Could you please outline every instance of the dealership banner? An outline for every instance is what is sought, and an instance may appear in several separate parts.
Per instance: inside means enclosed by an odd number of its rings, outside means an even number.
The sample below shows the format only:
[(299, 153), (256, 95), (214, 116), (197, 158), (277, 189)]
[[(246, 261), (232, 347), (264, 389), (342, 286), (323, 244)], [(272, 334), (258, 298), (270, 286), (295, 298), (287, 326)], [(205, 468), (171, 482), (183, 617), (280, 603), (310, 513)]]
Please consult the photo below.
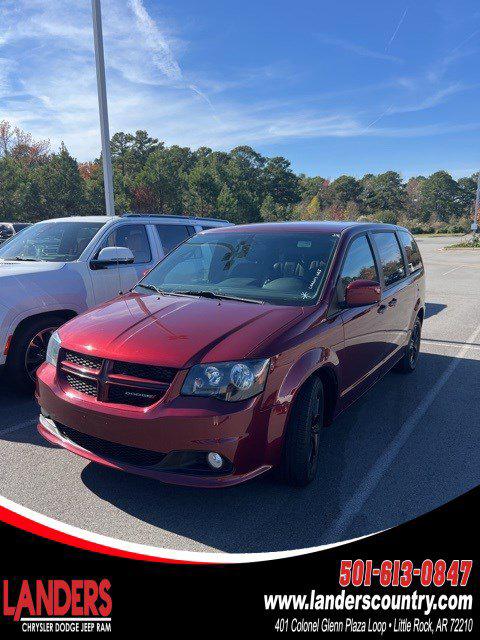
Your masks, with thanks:
[(137, 634), (182, 634), (186, 638), (195, 634), (230, 635), (325, 635), (370, 634), (379, 637), (408, 634), (450, 637), (455, 633), (479, 635), (479, 583), (478, 528), (475, 523), (480, 503), (480, 489), (476, 489), (428, 514), (384, 532), (314, 551), (238, 556), (203, 554), (152, 554), (150, 549), (119, 542), (115, 547), (76, 531), (56, 528), (44, 518), (32, 516), (11, 504), (1, 507), (0, 543), (2, 548), (1, 579), (1, 637), (23, 634), (63, 633), (122, 634), (129, 628)]

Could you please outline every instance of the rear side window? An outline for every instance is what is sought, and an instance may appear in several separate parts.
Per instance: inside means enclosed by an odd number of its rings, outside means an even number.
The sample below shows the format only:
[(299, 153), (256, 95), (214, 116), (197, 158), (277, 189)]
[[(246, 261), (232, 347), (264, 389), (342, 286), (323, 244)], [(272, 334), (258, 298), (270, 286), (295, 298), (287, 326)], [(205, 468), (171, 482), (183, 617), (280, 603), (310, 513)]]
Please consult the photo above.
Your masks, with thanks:
[(375, 233), (373, 237), (379, 253), (386, 287), (390, 286), (405, 277), (405, 267), (400, 247), (394, 232), (386, 232), (384, 233)]
[(165, 224), (157, 224), (155, 227), (159, 235), (161, 243), (165, 253), (168, 253), (192, 235), (195, 235), (195, 230), (193, 226), (180, 225), (174, 224), (169, 225)]
[(346, 258), (340, 275), (341, 289), (339, 292), (343, 300), (347, 285), (356, 280), (367, 280), (378, 281), (378, 276), (372, 251), (366, 236), (363, 235), (355, 239), (348, 248)]
[(404, 231), (400, 231), (399, 233), (401, 241), (406, 253), (407, 261), (409, 267), (410, 273), (420, 270), (423, 266), (420, 252), (417, 244), (413, 237), (408, 232)]
[(108, 247), (125, 247), (131, 250), (135, 259), (135, 264), (143, 264), (151, 262), (152, 258), (149, 241), (147, 235), (145, 226), (137, 224), (119, 226), (109, 235), (107, 241), (103, 244), (101, 248)]

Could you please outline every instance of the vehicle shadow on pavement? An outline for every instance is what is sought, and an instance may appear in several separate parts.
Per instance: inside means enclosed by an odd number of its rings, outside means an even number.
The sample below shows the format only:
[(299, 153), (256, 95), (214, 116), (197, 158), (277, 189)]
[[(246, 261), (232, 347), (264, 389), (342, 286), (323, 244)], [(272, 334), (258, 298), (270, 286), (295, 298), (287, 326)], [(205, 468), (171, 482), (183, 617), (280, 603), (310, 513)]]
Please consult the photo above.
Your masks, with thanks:
[(49, 442), (38, 433), (36, 425), (32, 424), (31, 426), (19, 429), (12, 432), (7, 431), (5, 432), (0, 431), (0, 439), (7, 442), (29, 444), (48, 449), (60, 449), (57, 446)]
[(52, 446), (38, 434), (35, 426), (36, 418), (39, 412), (38, 405), (32, 396), (23, 392), (17, 392), (8, 381), (4, 372), (0, 376), (0, 406), (5, 408), (0, 414), (0, 440), (16, 442), (23, 442), (39, 446), (48, 447)]
[(433, 303), (427, 302), (425, 306), (425, 319), (427, 319), (440, 313), (446, 309), (447, 305), (439, 303)]
[[(480, 361), (466, 357), (458, 360), (458, 365), (441, 390), (415, 425), (396, 458), (385, 469), (381, 481), (359, 510), (349, 518), (348, 505), (371, 470), (402, 434), (419, 404), (428, 399), (430, 390), (456, 358), (423, 353), (414, 374), (407, 376), (391, 372), (322, 434), (323, 463), (317, 480), (307, 488), (295, 489), (278, 483), (272, 474), (243, 485), (221, 490), (201, 490), (163, 485), (155, 481), (125, 474), (90, 463), (82, 471), (82, 482), (102, 500), (163, 532), (144, 532), (141, 542), (169, 547), (169, 531), (172, 535), (172, 547), (189, 549), (188, 540), (195, 540), (196, 544), (228, 552), (261, 552), (304, 548), (351, 538), (388, 528), (434, 509), (480, 483), (480, 442), (477, 411), (471, 399), (480, 371)], [(334, 534), (336, 526), (347, 515), (348, 525), (340, 534)], [(131, 539), (126, 531), (116, 537)], [(186, 538), (180, 545), (177, 536)], [(103, 530), (99, 521), (97, 530)]]

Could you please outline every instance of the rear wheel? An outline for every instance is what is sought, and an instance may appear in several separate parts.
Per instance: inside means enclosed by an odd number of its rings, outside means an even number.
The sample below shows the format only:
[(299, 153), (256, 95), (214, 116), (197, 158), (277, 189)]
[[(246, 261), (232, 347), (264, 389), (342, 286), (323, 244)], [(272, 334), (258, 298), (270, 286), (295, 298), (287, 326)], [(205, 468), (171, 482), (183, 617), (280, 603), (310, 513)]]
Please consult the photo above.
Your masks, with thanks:
[(394, 370), (404, 373), (410, 373), (414, 371), (417, 364), (420, 351), (422, 324), (420, 318), (417, 317), (414, 324), (408, 344), (403, 357), (398, 363)]
[(48, 342), (53, 332), (64, 323), (64, 318), (57, 316), (34, 319), (18, 331), (14, 338), (10, 347), (7, 363), (7, 372), (8, 378), (18, 390), (27, 391), (33, 389), (35, 382), (37, 370), (45, 360)]
[(322, 381), (318, 378), (311, 378), (300, 390), (289, 419), (287, 427), (283, 452), (282, 467), (282, 475), (286, 483), (292, 486), (306, 486), (314, 480), (318, 470), (320, 442), (320, 431), (323, 426), (324, 412), (324, 393)]

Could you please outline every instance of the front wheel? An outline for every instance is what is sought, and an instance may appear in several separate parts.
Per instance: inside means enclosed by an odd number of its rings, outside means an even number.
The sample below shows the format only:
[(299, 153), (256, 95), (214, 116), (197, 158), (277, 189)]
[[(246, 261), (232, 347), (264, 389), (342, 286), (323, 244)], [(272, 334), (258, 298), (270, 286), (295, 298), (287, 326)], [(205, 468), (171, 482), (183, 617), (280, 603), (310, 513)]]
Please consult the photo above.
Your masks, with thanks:
[(322, 381), (318, 378), (311, 378), (300, 390), (288, 421), (283, 452), (282, 465), (282, 475), (286, 483), (292, 486), (306, 486), (314, 480), (318, 470), (319, 463), (320, 431), (323, 426), (324, 414), (324, 393)]
[(7, 370), (8, 378), (16, 388), (22, 391), (30, 391), (34, 386), (38, 369), (45, 360), (48, 342), (52, 334), (65, 321), (60, 317), (54, 316), (33, 320), (26, 325), (15, 335), (9, 350), (7, 362)]
[(404, 373), (412, 373), (416, 368), (420, 351), (422, 325), (421, 320), (417, 317), (414, 324), (409, 341), (404, 354), (402, 358), (395, 367), (395, 370)]

